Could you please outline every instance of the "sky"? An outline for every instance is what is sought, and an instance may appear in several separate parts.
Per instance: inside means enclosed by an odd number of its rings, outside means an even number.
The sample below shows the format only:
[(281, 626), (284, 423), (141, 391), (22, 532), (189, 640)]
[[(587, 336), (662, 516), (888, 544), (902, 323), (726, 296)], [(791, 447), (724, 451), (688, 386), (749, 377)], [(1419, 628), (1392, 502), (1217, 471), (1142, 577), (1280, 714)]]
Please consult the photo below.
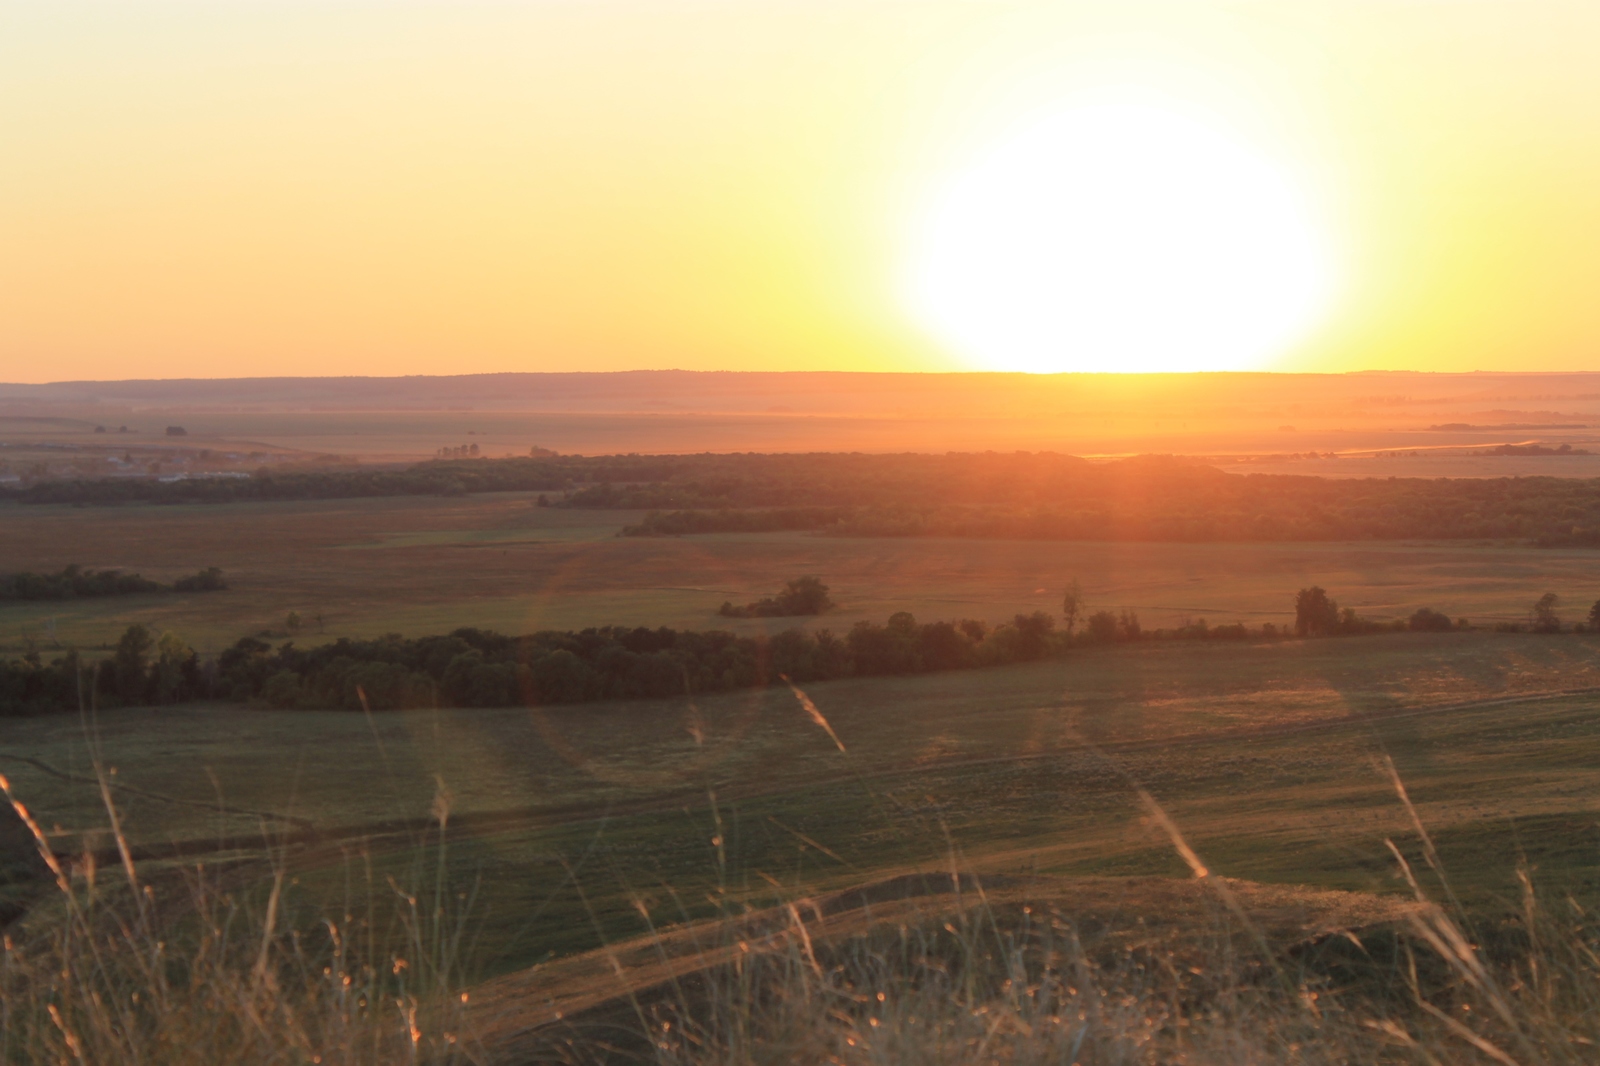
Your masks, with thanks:
[[(970, 369), (1574, 370), (1595, 367), (1600, 338), (1600, 73), (1600, 3), (1545, 0), (1337, 0), (1333, 2), (851, 0), (547, 0), (543, 2), (0, 2), (0, 381), (678, 368), (943, 371)], [(1132, 246), (1111, 324), (1097, 333), (1065, 328), (1102, 304), (1096, 265)], [(1176, 205), (1208, 223), (1128, 244), (1128, 226)], [(1048, 147), (1088, 127), (1082, 116), (1138, 114), (1121, 135)], [(1120, 225), (1068, 269), (1054, 258), (1091, 221)], [(1278, 214), (1250, 214), (1265, 195), (1212, 196), (1234, 174), (1290, 204)], [(1119, 321), (1147, 349), (1123, 351)], [(1285, 296), (1279, 277), (1310, 279)]]

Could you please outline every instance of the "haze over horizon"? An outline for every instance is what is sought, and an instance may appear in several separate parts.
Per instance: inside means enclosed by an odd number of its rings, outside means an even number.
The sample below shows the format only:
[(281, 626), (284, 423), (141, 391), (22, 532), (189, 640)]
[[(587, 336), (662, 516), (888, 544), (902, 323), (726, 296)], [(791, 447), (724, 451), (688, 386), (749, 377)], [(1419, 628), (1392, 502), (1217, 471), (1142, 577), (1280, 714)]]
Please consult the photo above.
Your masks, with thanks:
[(75, 3), (0, 9), (0, 125), (8, 147), (0, 194), (0, 379), (11, 382), (601, 370), (1096, 371), (1580, 370), (1594, 365), (1600, 322), (1587, 282), (1600, 271), (1600, 68), (1591, 61), (1600, 8), (1571, 0), (1438, 6), (1391, 2), (1013, 2), (670, 4), (609, 0), (581, 5)]

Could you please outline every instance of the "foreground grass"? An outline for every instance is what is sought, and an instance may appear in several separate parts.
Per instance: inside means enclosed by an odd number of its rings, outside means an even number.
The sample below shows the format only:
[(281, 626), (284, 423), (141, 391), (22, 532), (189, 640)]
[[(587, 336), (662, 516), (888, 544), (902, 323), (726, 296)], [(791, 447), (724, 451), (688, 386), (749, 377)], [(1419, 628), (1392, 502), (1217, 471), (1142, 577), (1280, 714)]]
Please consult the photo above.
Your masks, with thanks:
[[(1125, 650), (1100, 661), (891, 682), (838, 682), (809, 694), (847, 749), (842, 753), (787, 691), (690, 707), (634, 706), (453, 716), (282, 715), (209, 709), (113, 715), (69, 741), (62, 721), (8, 725), (6, 770), (33, 757), (69, 778), (22, 763), (13, 778), (60, 867), (8, 935), (3, 986), (7, 1054), (13, 1062), (507, 1062), (1097, 1062), (1581, 1062), (1600, 1006), (1589, 914), (1600, 895), (1600, 836), (1591, 799), (1600, 783), (1600, 721), (1593, 694), (1541, 695), (1537, 688), (1586, 678), (1587, 644), (1450, 633), (1392, 645), (1357, 639), (1260, 648)], [(1177, 826), (1207, 872), (1197, 879), (1161, 819)], [(1410, 789), (1400, 803), (1386, 757)]]
[[(454, 891), (478, 891), (483, 931), (471, 963), (488, 976), (647, 933), (636, 898), (657, 924), (710, 916), (717, 861), (708, 841), (721, 836), (725, 886), (753, 906), (768, 906), (783, 891), (814, 892), (943, 867), (948, 844), (974, 872), (1075, 877), (1182, 875), (1183, 868), (1131, 795), (1130, 777), (1159, 797), (1222, 874), (1254, 881), (1391, 895), (1406, 890), (1382, 841), (1391, 836), (1416, 860), (1418, 842), (1375, 764), (1387, 753), (1401, 768), (1446, 860), (1460, 872), (1459, 892), (1475, 904), (1516, 892), (1510, 873), (1524, 857), (1553, 885), (1582, 894), (1600, 883), (1591, 798), (1600, 786), (1600, 723), (1590, 694), (1538, 699), (1530, 686), (1588, 681), (1594, 656), (1585, 642), (1512, 635), (1452, 634), (1232, 648), (1124, 649), (1091, 660), (927, 678), (831, 683), (811, 693), (849, 749), (842, 755), (785, 690), (684, 705), (645, 704), (530, 711), (365, 716), (210, 708), (115, 713), (102, 718), (98, 741), (126, 836), (140, 861), (161, 867), (198, 860), (235, 863), (271, 844), (307, 898), (335, 904), (346, 892), (348, 854), (367, 854), (378, 882), (411, 878), (439, 779), (454, 793), (446, 877)], [(80, 723), (57, 719), (7, 724), (1, 762), (65, 855), (89, 851), (114, 864), (93, 757)]]
[[(0, 788), (34, 843), (54, 890), (6, 930), (0, 955), (0, 1063), (379, 1063), (464, 1061), (460, 1022), (467, 1003), (460, 963), (470, 901), (448, 899), (442, 877), (429, 882), (413, 869), (409, 889), (393, 878), (375, 883), (370, 866), (350, 865), (342, 906), (305, 911), (286, 869), (276, 863), (259, 891), (222, 865), (141, 869), (133, 859), (107, 788), (108, 832), (117, 844), (121, 867), (98, 871), (91, 853), (74, 862), (56, 855), (44, 830), (1, 775)], [(443, 870), (447, 808), (441, 804), (434, 855)]]
[[(1138, 796), (1190, 876), (1136, 881), (963, 874), (964, 857), (951, 846), (946, 871), (873, 882), (823, 896), (778, 888), (778, 903), (755, 909), (728, 883), (725, 841), (714, 837), (713, 915), (469, 987), (462, 961), (476, 901), (448, 884), (448, 796), (436, 795), (431, 871), (414, 866), (410, 889), (356, 857), (339, 907), (311, 907), (282, 865), (257, 890), (204, 865), (147, 873), (130, 860), (112, 872), (64, 865), (24, 806), (16, 806), (38, 843), (56, 890), (6, 936), (0, 961), (0, 1063), (570, 1063), (653, 1062), (661, 1066), (785, 1063), (898, 1064), (1069, 1063), (1096, 1064), (1436, 1063), (1564, 1064), (1590, 1061), (1600, 1033), (1600, 956), (1585, 907), (1571, 894), (1546, 910), (1525, 867), (1513, 871), (1521, 890), (1517, 909), (1469, 908), (1460, 903), (1436, 847), (1396, 776), (1391, 778), (1422, 855), (1415, 867), (1391, 844), (1391, 858), (1415, 898), (1404, 903), (1344, 893), (1276, 890), (1217, 876), (1148, 792)], [(650, 924), (650, 904), (633, 894), (635, 909)]]

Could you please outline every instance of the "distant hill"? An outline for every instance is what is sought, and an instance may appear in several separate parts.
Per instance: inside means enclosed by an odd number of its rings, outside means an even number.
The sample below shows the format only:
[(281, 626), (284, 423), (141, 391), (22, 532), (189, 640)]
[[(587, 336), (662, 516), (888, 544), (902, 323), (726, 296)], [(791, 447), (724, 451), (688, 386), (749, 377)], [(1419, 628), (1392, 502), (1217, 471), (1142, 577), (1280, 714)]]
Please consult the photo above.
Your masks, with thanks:
[[(1498, 476), (1538, 473), (1562, 476), (1600, 477), (1600, 447), (1600, 373), (1103, 374), (748, 372), (644, 370), (612, 373), (519, 373), (393, 377), (277, 377), (0, 384), (1, 476), (22, 477), (43, 463), (53, 476), (71, 476), (69, 451), (124, 458), (130, 443), (140, 466), (163, 459), (149, 442), (168, 426), (183, 426), (194, 450), (409, 462), (476, 443), (485, 455), (526, 455), (539, 446), (568, 454), (732, 452), (1056, 451), (1102, 458), (1156, 452), (1275, 464), (1280, 472), (1314, 472), (1339, 476)], [(1333, 456), (1359, 459), (1371, 468), (1319, 462)], [(1491, 454), (1490, 449), (1533, 446), (1545, 452)]]
[[(1567, 425), (1585, 420), (1571, 412), (1582, 407), (1600, 422), (1600, 373), (1464, 373), (1369, 372), (1346, 374), (1215, 373), (1158, 375), (969, 373), (941, 374), (814, 372), (718, 372), (642, 370), (605, 373), (515, 373), (390, 377), (277, 377), (92, 381), (0, 385), (0, 406), (14, 410), (22, 406), (91, 404), (169, 409), (245, 406), (253, 409), (450, 410), (629, 412), (705, 411), (710, 412), (1004, 415), (1056, 413), (1088, 404), (1098, 413), (1128, 415), (1140, 410), (1207, 420), (1275, 405), (1279, 421), (1318, 420), (1331, 416), (1368, 418), (1422, 409), (1437, 413), (1422, 425), (1451, 429), (1443, 417), (1458, 410), (1525, 417), (1497, 417), (1502, 425)], [(1487, 429), (1463, 418), (1459, 425)]]

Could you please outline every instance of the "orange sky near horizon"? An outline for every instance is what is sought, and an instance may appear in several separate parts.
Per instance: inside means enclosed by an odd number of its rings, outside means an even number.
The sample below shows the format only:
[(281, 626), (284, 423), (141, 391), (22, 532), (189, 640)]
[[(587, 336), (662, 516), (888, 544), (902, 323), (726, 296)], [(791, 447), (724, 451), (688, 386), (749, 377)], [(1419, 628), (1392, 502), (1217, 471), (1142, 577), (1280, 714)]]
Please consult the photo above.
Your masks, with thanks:
[(1303, 195), (1337, 262), (1328, 308), (1260, 369), (1570, 370), (1595, 368), (1600, 344), (1600, 152), (1600, 3), (1562, 2), (1012, 0), (612, 0), (461, 4), (346, 0), (76, 3), (0, 6), (0, 381), (667, 368), (895, 370), (983, 369), (986, 364), (921, 321), (903, 294), (924, 203), (1006, 128), (1109, 85), (1176, 102), (1272, 162)]

